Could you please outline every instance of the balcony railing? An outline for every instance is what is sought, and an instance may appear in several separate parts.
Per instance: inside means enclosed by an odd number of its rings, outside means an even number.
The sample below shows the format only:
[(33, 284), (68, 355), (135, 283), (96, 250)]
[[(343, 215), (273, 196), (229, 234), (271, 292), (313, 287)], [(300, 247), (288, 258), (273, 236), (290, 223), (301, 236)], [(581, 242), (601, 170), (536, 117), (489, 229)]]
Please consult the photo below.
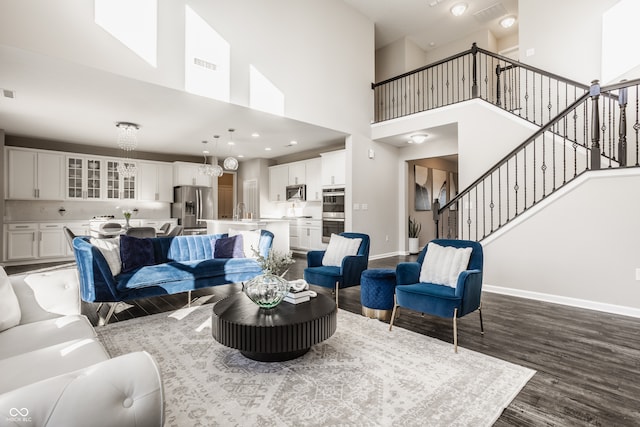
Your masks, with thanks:
[(484, 100), (539, 126), (548, 122), (589, 90), (588, 86), (510, 59), (477, 47), (474, 43), (471, 49), (418, 69), (372, 85), (375, 101), (375, 122), (381, 122), (477, 98)]

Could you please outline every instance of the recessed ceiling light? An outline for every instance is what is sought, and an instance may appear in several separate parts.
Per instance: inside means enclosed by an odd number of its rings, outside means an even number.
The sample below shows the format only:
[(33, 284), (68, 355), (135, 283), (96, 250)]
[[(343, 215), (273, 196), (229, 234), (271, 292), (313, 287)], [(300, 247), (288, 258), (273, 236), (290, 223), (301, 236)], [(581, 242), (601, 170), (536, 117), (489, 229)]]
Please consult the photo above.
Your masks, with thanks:
[(450, 12), (455, 16), (461, 16), (466, 10), (468, 6), (466, 3), (457, 3), (451, 7)]
[(260, 134), (258, 132), (254, 132), (250, 135), (255, 138), (261, 137), (260, 136)]
[(228, 145), (231, 145), (232, 146), (236, 144), (232, 141), (228, 141)]
[(296, 145), (299, 143), (295, 140), (291, 140), (290, 143), (292, 145)]
[(432, 41), (433, 42), (429, 42), (429, 46), (432, 47), (433, 47), (437, 44), (436, 43)]
[(516, 21), (516, 17), (512, 15), (511, 15), (501, 19), (499, 23), (504, 28), (509, 28), (514, 25), (515, 21)]
[(266, 151), (271, 151), (271, 148), (270, 147), (266, 147), (265, 150)]
[(419, 144), (423, 143), (428, 137), (428, 134), (420, 133), (422, 134), (415, 134), (411, 135), (409, 141), (408, 139), (408, 143), (412, 143)]
[(242, 154), (240, 154), (236, 157), (243, 158), (244, 158), (244, 155)]

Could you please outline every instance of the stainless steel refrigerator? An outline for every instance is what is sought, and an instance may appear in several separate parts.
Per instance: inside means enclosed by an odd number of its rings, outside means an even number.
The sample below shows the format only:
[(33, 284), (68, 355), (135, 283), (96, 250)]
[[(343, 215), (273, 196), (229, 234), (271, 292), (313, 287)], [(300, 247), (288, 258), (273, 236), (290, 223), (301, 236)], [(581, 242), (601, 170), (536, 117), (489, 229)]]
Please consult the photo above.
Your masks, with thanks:
[(171, 208), (172, 211), (171, 216), (178, 219), (178, 224), (184, 227), (184, 234), (195, 234), (201, 232), (206, 232), (206, 224), (197, 220), (204, 219), (214, 219), (214, 198), (212, 188), (203, 186), (178, 186), (174, 188), (174, 201)]

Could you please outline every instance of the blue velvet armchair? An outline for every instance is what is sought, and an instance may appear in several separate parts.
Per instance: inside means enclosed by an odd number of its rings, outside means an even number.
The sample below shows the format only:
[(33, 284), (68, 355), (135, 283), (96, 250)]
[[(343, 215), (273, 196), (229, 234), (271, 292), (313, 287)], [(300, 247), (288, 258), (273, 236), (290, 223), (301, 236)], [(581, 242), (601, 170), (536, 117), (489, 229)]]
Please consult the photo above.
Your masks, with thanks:
[(437, 239), (432, 241), (440, 246), (460, 248), (472, 248), (467, 269), (459, 273), (455, 287), (440, 284), (420, 282), (421, 271), (428, 249), (428, 245), (421, 251), (416, 262), (406, 262), (398, 264), (396, 271), (397, 284), (395, 302), (389, 329), (391, 330), (397, 311), (399, 307), (407, 308), (412, 310), (445, 318), (453, 318), (453, 331), (454, 349), (457, 353), (457, 319), (477, 310), (479, 311), (481, 333), (484, 334), (481, 307), (482, 274), (483, 264), (483, 251), (480, 243), (466, 240)]
[(348, 238), (361, 238), (362, 240), (356, 255), (344, 257), (340, 267), (334, 266), (324, 266), (322, 261), (326, 251), (309, 251), (307, 254), (307, 262), (308, 266), (304, 271), (304, 278), (308, 283), (333, 289), (335, 293), (336, 304), (338, 304), (338, 289), (359, 285), (361, 274), (368, 266), (370, 243), (370, 239), (368, 235), (360, 233), (343, 232), (339, 235)]

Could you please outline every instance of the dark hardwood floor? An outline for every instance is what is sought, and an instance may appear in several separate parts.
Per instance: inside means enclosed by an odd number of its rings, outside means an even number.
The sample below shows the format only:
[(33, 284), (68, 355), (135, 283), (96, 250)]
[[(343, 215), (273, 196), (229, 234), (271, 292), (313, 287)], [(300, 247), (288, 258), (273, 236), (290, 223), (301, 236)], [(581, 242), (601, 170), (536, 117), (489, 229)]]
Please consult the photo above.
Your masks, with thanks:
[[(504, 412), (495, 425), (500, 426), (636, 426), (640, 425), (640, 319), (609, 314), (485, 292), (483, 296), (483, 315), (485, 335), (480, 334), (478, 312), (465, 316), (458, 322), (460, 346), (534, 369), (538, 371)], [(449, 320), (403, 310), (395, 325), (448, 342), (452, 342), (452, 326)], [(188, 300), (185, 294), (140, 300), (117, 312), (111, 322), (115, 322), (183, 307)], [(193, 292), (201, 303), (209, 304), (241, 290), (240, 285), (226, 285)], [(340, 308), (356, 313), (361, 311), (359, 286), (340, 290)], [(394, 268), (398, 262), (416, 258), (399, 256), (369, 262), (369, 268)], [(287, 276), (292, 279), (301, 277), (307, 260), (298, 256)], [(98, 323), (94, 304), (84, 304), (83, 311), (93, 323)], [(319, 292), (329, 294), (329, 289), (312, 287)]]

